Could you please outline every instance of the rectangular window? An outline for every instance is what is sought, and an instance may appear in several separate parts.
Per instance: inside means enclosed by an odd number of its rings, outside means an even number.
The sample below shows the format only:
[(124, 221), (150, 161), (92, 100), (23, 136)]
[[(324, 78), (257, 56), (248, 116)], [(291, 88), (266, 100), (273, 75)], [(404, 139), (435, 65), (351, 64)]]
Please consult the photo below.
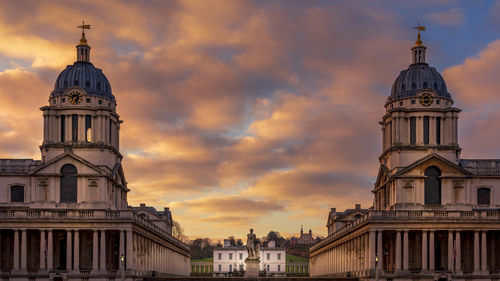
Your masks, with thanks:
[(239, 259), (242, 260), (243, 258), (243, 254), (241, 252), (239, 255)]
[(229, 268), (229, 272), (232, 272), (232, 265), (230, 263)]
[(108, 140), (110, 144), (112, 140), (112, 129), (113, 123), (111, 119), (109, 121), (109, 138)]
[(11, 186), (11, 202), (24, 202), (24, 187), (22, 186)]
[(441, 133), (441, 119), (442, 118), (438, 117), (436, 119), (436, 142), (439, 146), (440, 145)]
[(270, 255), (271, 254), (267, 253), (267, 260), (270, 260)]
[(65, 115), (61, 115), (60, 117), (61, 125), (60, 123), (61, 131), (61, 142), (64, 142), (65, 140)]
[(428, 116), (424, 116), (423, 121), (423, 126), (424, 140), (424, 144), (429, 144), (429, 118)]
[(222, 254), (220, 253), (218, 253), (218, 259), (221, 260), (222, 256)]
[(277, 255), (277, 259), (280, 260), (281, 260), (281, 253), (278, 253)]
[(85, 139), (87, 142), (91, 142), (92, 140), (91, 132), (91, 128), (92, 124), (91, 119), (92, 118), (91, 115), (85, 115)]
[(78, 140), (78, 115), (74, 114), (72, 116), (72, 140), (73, 142), (77, 142)]
[(221, 272), (222, 271), (221, 268), (221, 264), (219, 264), (218, 267), (218, 271)]
[(392, 124), (390, 121), (388, 124), (389, 131), (388, 129), (388, 138), (389, 136), (388, 140), (389, 146), (392, 146)]
[(278, 263), (277, 267), (277, 271), (280, 272), (280, 265)]
[(267, 265), (267, 270), (269, 273), (270, 269), (270, 265)]
[(232, 260), (233, 258), (233, 254), (231, 253), (229, 253), (229, 260)]
[(411, 117), (410, 120), (410, 144), (415, 145), (416, 143), (416, 117)]

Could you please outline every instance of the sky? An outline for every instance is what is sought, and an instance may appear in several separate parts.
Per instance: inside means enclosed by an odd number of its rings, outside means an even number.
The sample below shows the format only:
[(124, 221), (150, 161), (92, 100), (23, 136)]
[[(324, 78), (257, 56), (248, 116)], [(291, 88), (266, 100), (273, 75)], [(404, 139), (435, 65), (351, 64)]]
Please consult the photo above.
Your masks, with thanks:
[(265, 236), (271, 229), (286, 236), (297, 235), (301, 226), (317, 235), (325, 236), (328, 211), (333, 207), (340, 211), (360, 203), (365, 209), (372, 204), (372, 190), (378, 168), (378, 157), (381, 153), (381, 129), (379, 123), (384, 113), (384, 105), (394, 80), (411, 63), (410, 50), (416, 38), (414, 26), (419, 23), (428, 27), (422, 38), (427, 48), (427, 61), (442, 73), (457, 107), (461, 109), (459, 124), (459, 138), (463, 158), (500, 158), (500, 78), (500, 1), (425, 0), (421, 1), (378, 0), (314, 1), (221, 0), (186, 1), (0, 1), (0, 158), (40, 158), (43, 120), (39, 108), (47, 104), (57, 75), (76, 60), (75, 46), (80, 38), (80, 32), (76, 27), (83, 20), (93, 27), (86, 36), (91, 47), (91, 61), (108, 77), (118, 104), (117, 110), (122, 120), (120, 145), (126, 179), (131, 191), (128, 196), (129, 204), (145, 203), (161, 210), (168, 205), (189, 238), (208, 237), (217, 240), (231, 235), (242, 238), (252, 226), (258, 236)]

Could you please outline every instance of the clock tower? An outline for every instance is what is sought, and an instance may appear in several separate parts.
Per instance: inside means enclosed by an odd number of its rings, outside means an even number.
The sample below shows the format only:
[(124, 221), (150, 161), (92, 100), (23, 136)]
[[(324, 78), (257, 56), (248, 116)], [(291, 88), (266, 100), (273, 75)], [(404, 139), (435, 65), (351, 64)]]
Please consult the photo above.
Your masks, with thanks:
[(390, 174), (394, 174), (399, 170), (430, 154), (436, 154), (458, 165), (461, 150), (458, 144), (457, 125), (459, 109), (452, 106), (454, 102), (451, 95), (448, 91), (445, 81), (436, 68), (429, 66), (425, 59), (426, 49), (421, 39), (420, 31), (426, 29), (420, 25), (417, 40), (411, 50), (412, 56), (412, 62), (407, 69), (401, 71), (393, 84), (391, 93), (385, 104), (386, 111), (380, 123), (382, 127), (383, 151), (379, 158), (380, 164), (386, 168)]
[(116, 111), (116, 101), (109, 82), (101, 69), (95, 67), (90, 60), (90, 47), (85, 37), (85, 29), (90, 29), (90, 25), (81, 24), (82, 36), (76, 48), (77, 54), (77, 60), (72, 65), (68, 65), (58, 76), (49, 98), (49, 105), (41, 108), (44, 118), (44, 131), (43, 142), (40, 147), (42, 155), (42, 161), (46, 162), (59, 156), (64, 153), (71, 153), (99, 166), (107, 167), (110, 171), (121, 162), (122, 156), (119, 151), (119, 130), (121, 121)]

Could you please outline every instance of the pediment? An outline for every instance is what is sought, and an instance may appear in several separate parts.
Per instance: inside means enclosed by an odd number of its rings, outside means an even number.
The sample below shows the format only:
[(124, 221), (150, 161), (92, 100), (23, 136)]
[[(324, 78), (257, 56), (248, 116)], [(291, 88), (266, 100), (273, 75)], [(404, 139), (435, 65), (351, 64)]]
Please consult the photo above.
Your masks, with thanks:
[(90, 162), (74, 154), (68, 153), (64, 153), (60, 155), (43, 164), (29, 174), (34, 175), (47, 175), (60, 174), (61, 168), (67, 164), (71, 164), (75, 166), (79, 174), (94, 174), (105, 175), (105, 172)]
[(419, 160), (403, 169), (397, 172), (395, 176), (421, 176), (425, 175), (425, 170), (432, 166), (437, 167), (441, 172), (443, 176), (468, 176), (473, 174), (458, 165), (436, 154), (432, 154), (428, 156)]

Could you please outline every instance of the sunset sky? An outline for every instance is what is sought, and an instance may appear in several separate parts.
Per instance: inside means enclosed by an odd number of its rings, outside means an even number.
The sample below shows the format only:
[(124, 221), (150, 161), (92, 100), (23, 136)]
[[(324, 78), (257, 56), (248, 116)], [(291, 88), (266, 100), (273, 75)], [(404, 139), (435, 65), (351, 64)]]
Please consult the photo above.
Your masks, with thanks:
[(201, 1), (0, 1), (0, 158), (40, 158), (39, 147), (42, 140), (42, 113), (38, 108), (47, 105), (57, 74), (76, 60), (75, 46), (80, 38), (80, 32), (76, 27), (83, 20), (93, 26), (86, 36), (91, 47), (91, 61), (107, 75), (118, 103), (117, 110), (123, 120), (120, 144), (131, 205), (145, 203), (162, 209), (169, 206), (189, 237), (210, 237), (216, 240), (231, 235), (242, 238), (252, 226), (259, 237), (275, 229), (285, 235), (296, 235), (302, 225), (317, 235), (325, 235), (328, 210), (333, 206), (341, 211), (358, 203), (367, 208), (373, 203), (371, 193), (378, 169), (378, 157), (381, 152), (380, 121), (384, 111), (384, 104), (395, 78), (411, 62), (410, 51), (417, 33), (411, 28), (419, 23), (428, 27), (422, 38), (427, 48), (427, 61), (442, 73), (458, 108), (462, 109), (459, 124), (459, 138), (463, 158), (500, 158), (500, 1), (455, 1), (451, 0), (389, 1), (242, 1), (205, 0)]

